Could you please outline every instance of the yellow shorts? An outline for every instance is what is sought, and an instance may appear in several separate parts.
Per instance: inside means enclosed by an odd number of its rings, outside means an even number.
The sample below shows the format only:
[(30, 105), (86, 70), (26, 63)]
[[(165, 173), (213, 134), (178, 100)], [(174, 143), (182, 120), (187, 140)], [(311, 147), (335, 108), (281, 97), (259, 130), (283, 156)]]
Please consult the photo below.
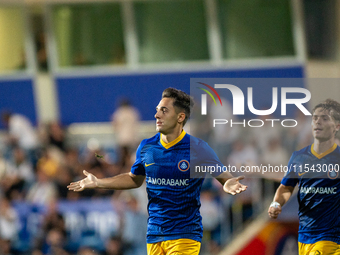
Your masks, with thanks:
[(313, 244), (308, 244), (300, 243), (299, 241), (299, 255), (340, 255), (340, 245), (334, 242), (328, 241), (320, 241)]
[(201, 244), (200, 242), (194, 240), (188, 239), (186, 239), (182, 238), (184, 239), (179, 239), (171, 240), (155, 243), (148, 243), (147, 246), (147, 254), (150, 255), (198, 255), (200, 250)]

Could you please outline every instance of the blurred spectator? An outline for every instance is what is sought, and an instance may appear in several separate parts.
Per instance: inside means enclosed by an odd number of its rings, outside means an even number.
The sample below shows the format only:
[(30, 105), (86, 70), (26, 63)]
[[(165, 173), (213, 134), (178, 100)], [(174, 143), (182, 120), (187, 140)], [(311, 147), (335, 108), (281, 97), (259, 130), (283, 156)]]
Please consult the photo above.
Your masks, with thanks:
[[(212, 130), (212, 136), (211, 143), (212, 147), (218, 156), (221, 160), (225, 159), (231, 152), (232, 148), (232, 144), (237, 138), (240, 134), (240, 125), (233, 125), (231, 128), (231, 118), (233, 122), (239, 122), (236, 116), (232, 114), (232, 108), (229, 102), (225, 99), (221, 97), (222, 106), (216, 107), (215, 108), (213, 104), (209, 109), (211, 109), (209, 114), (211, 117), (211, 119), (226, 119), (229, 123), (222, 125), (216, 125)], [(210, 125), (212, 126), (212, 122)]]
[(250, 127), (250, 133), (251, 137), (250, 138), (255, 142), (257, 149), (259, 149), (261, 156), (266, 149), (271, 139), (281, 139), (282, 128), (281, 125), (278, 125), (278, 122), (272, 122), (274, 123), (273, 125), (271, 121), (266, 121), (266, 119), (276, 119), (275, 117), (271, 116), (265, 116), (263, 115), (258, 117), (263, 121), (264, 125), (261, 127)]
[(65, 244), (65, 239), (66, 237), (64, 233), (60, 228), (56, 227), (51, 229), (47, 232), (46, 239), (45, 247), (43, 249), (43, 253), (47, 255), (68, 255), (64, 248)]
[(121, 101), (120, 105), (117, 110), (113, 113), (112, 118), (112, 123), (119, 148), (120, 157), (121, 161), (117, 163), (122, 167), (125, 167), (126, 161), (130, 161), (131, 152), (135, 149), (138, 142), (139, 124), (140, 119), (140, 115), (137, 109), (131, 105), (127, 98)]
[(295, 120), (296, 120), (298, 124), (296, 127), (287, 129), (287, 132), (285, 136), (284, 143), (284, 147), (288, 149), (288, 153), (290, 154), (294, 152), (295, 150), (299, 150), (312, 143), (313, 139), (311, 129), (312, 129), (311, 125), (312, 121), (310, 117), (306, 116), (299, 110), (296, 112), (296, 116)]
[[(73, 148), (70, 148), (66, 151), (65, 156), (65, 163), (64, 167), (66, 168), (68, 173), (71, 175), (73, 180), (77, 180), (76, 179), (78, 176), (80, 178), (83, 174), (82, 172), (84, 168), (79, 159), (79, 152), (77, 149)], [(75, 194), (75, 192), (71, 192), (74, 194)]]
[(120, 146), (119, 156), (118, 167), (120, 167), (120, 173), (126, 172), (130, 171), (131, 167), (133, 164), (132, 160), (131, 159), (131, 148), (130, 148), (126, 146), (122, 146), (121, 148)]
[(6, 161), (3, 156), (0, 150), (0, 197), (1, 195), (1, 185), (2, 187), (1, 180), (5, 177), (6, 173)]
[(147, 254), (146, 245), (146, 241), (147, 219), (147, 215), (143, 212), (141, 212), (139, 204), (137, 200), (129, 191), (125, 191), (125, 192), (121, 194), (121, 198), (125, 201), (126, 205), (126, 209), (123, 215), (123, 227), (122, 238), (124, 250), (124, 255), (134, 255)]
[(73, 199), (76, 195), (77, 197), (77, 194), (75, 195), (68, 191), (67, 186), (69, 183), (73, 181), (73, 177), (67, 168), (63, 167), (62, 167), (60, 168), (59, 169), (58, 174), (54, 180), (58, 191), (58, 198), (61, 199), (68, 199), (66, 198)]
[(20, 200), (24, 198), (25, 193), (30, 186), (33, 182), (35, 178), (32, 164), (25, 158), (25, 152), (20, 148), (18, 147), (13, 150), (13, 161), (8, 160), (6, 164), (6, 171), (4, 177), (0, 179), (0, 183), (3, 188), (6, 195), (12, 199)]
[(11, 250), (11, 241), (9, 240), (2, 240), (0, 237), (0, 255), (12, 255)]
[(47, 124), (46, 131), (46, 141), (48, 146), (54, 146), (61, 150), (61, 151), (65, 152), (66, 150), (65, 133), (60, 123), (55, 121), (56, 122), (49, 122), (51, 123)]
[(57, 195), (57, 190), (53, 182), (46, 173), (46, 172), (39, 168), (37, 171), (37, 182), (31, 186), (29, 190), (27, 195), (26, 200), (32, 203), (43, 205), (47, 205), (52, 201), (56, 199)]
[(46, 233), (47, 231), (52, 229), (53, 228), (59, 228), (65, 235), (66, 231), (65, 222), (63, 217), (58, 211), (58, 204), (57, 200), (52, 200), (49, 204), (47, 210), (46, 214), (45, 214), (42, 226), (42, 229), (44, 229)]
[(7, 142), (8, 149), (12, 149), (13, 147), (18, 146), (23, 149), (24, 149), (30, 160), (35, 166), (37, 159), (37, 151), (39, 144), (38, 138), (35, 130), (32, 124), (29, 119), (24, 116), (20, 114), (16, 114), (8, 112), (3, 112), (2, 119), (5, 125), (8, 129), (8, 133)]
[(250, 166), (255, 165), (258, 163), (258, 155), (259, 157), (257, 150), (250, 144), (245, 144), (245, 142), (240, 139), (237, 139), (233, 144), (233, 148), (232, 152), (228, 158), (228, 163), (233, 166), (236, 166), (237, 169), (240, 169), (241, 166), (246, 166), (246, 165)]
[(43, 32), (39, 32), (36, 36), (35, 41), (36, 41), (37, 57), (38, 63), (38, 67), (40, 71), (47, 71), (48, 69), (47, 51), (46, 46), (46, 42), (45, 35)]
[(210, 233), (215, 229), (216, 229), (219, 223), (219, 209), (218, 204), (214, 199), (214, 194), (209, 190), (202, 190), (201, 195), (201, 210), (203, 229), (208, 233), (205, 233), (210, 235)]
[[(250, 174), (243, 180), (244, 185), (248, 186), (246, 193), (237, 194), (239, 195), (236, 198), (235, 205), (232, 206), (237, 206), (238, 202), (242, 204), (242, 215), (243, 221), (249, 219), (252, 215), (254, 211), (254, 207), (260, 199), (261, 189), (259, 179), (256, 175), (252, 175), (250, 170)], [(240, 167), (253, 166), (258, 166), (258, 160), (259, 156), (255, 147), (250, 144), (245, 144), (242, 140), (238, 140), (233, 143), (233, 150), (228, 159), (228, 163), (232, 166), (236, 166), (237, 169), (240, 170)]]
[[(267, 166), (269, 166), (269, 165), (273, 167), (278, 166), (287, 166), (289, 160), (289, 156), (287, 151), (281, 144), (281, 140), (277, 138), (272, 138), (269, 142), (268, 146), (265, 149), (262, 156), (262, 160), (261, 163)], [(284, 174), (284, 170), (279, 172), (270, 173), (266, 173), (264, 177), (277, 180), (277, 181), (281, 181), (282, 178)]]
[(47, 176), (51, 178), (55, 178), (57, 176), (60, 164), (58, 159), (55, 159), (59, 157), (54, 156), (53, 151), (53, 150), (46, 149), (44, 150), (43, 150), (41, 158), (38, 161), (37, 166), (37, 170), (40, 170), (44, 172)]
[(211, 114), (206, 115), (202, 115), (200, 109), (201, 106), (198, 104), (194, 104), (193, 108), (192, 113), (193, 114), (189, 120), (190, 126), (190, 134), (203, 140), (209, 142), (211, 138), (212, 132), (212, 119), (210, 115)]
[[(104, 151), (101, 150), (98, 145), (98, 147), (96, 148), (87, 148), (87, 149), (83, 154), (81, 158), (82, 158), (81, 164), (82, 162), (84, 169), (89, 169), (99, 167), (97, 168), (104, 169), (110, 165), (107, 163), (105, 158), (100, 158), (100, 156), (104, 156)], [(83, 175), (82, 170), (79, 174), (80, 174), (81, 177)], [(99, 157), (95, 156), (98, 155), (99, 155)]]
[(112, 237), (107, 240), (105, 247), (105, 255), (123, 255), (122, 248), (122, 243), (121, 238), (117, 237)]
[(10, 205), (10, 200), (4, 197), (5, 198), (0, 198), (0, 243), (2, 239), (2, 241), (5, 248), (6, 245), (5, 252), (9, 252), (8, 246), (11, 246), (11, 243), (16, 240), (18, 236), (19, 226), (18, 220), (18, 216), (14, 208)]
[(214, 250), (216, 250), (217, 240), (214, 240), (213, 233), (216, 229), (217, 230), (221, 222), (220, 212), (218, 203), (215, 199), (213, 192), (207, 189), (206, 190), (202, 190), (201, 195), (201, 208), (200, 210), (202, 218), (202, 222), (204, 231), (203, 234), (202, 247), (202, 251), (206, 251), (209, 254), (214, 254), (210, 248), (215, 247)]
[[(148, 196), (146, 190), (146, 183), (145, 181), (139, 189), (134, 189), (128, 190), (128, 191), (138, 202), (138, 210), (146, 215), (148, 214), (147, 208), (148, 202)], [(124, 191), (124, 192), (128, 192), (126, 191)]]
[[(66, 228), (64, 219), (62, 215), (58, 211), (58, 205), (56, 200), (52, 200), (48, 205), (46, 214), (42, 220), (41, 227), (35, 238), (34, 243), (35, 250), (46, 250), (48, 246), (56, 246), (56, 244), (62, 240), (65, 240), (61, 243), (65, 243), (66, 233)], [(47, 237), (50, 233), (50, 239)]]
[(95, 250), (89, 247), (81, 247), (78, 251), (77, 255), (99, 255), (99, 253)]

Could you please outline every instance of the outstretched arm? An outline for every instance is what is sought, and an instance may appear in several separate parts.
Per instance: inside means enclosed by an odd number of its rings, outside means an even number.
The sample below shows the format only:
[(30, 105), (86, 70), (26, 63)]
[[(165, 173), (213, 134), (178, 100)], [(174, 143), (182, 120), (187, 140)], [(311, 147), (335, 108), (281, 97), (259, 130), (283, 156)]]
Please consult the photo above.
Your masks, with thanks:
[(294, 189), (294, 187), (290, 186), (286, 186), (282, 184), (278, 187), (278, 188), (275, 194), (273, 201), (270, 206), (268, 210), (268, 213), (271, 218), (276, 219), (281, 212), (282, 210), (282, 206), (288, 201), (292, 194)]
[(85, 189), (97, 188), (106, 189), (113, 189), (117, 190), (130, 189), (137, 188), (141, 186), (146, 176), (140, 175), (135, 175), (131, 173), (126, 173), (115, 176), (114, 177), (99, 179), (95, 176), (93, 174), (89, 173), (85, 170), (83, 172), (87, 177), (79, 181), (70, 183), (71, 184), (66, 187), (70, 190), (77, 191), (77, 192), (81, 191)]
[(216, 178), (223, 186), (223, 190), (227, 193), (232, 194), (230, 195), (235, 195), (244, 191), (247, 189), (247, 186), (240, 183), (239, 181), (245, 178), (244, 177), (244, 176), (237, 177), (233, 177), (230, 173), (226, 172), (225, 172), (216, 177)]

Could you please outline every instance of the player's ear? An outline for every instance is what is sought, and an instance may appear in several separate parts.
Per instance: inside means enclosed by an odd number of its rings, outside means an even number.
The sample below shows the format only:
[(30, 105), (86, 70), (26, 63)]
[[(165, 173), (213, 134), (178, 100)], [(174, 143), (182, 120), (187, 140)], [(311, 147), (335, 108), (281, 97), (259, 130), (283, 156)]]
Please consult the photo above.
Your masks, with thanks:
[(338, 132), (340, 128), (340, 122), (336, 121), (335, 124), (335, 128), (336, 132)]
[(181, 123), (185, 120), (185, 113), (184, 112), (180, 112), (178, 115), (177, 120), (180, 124)]

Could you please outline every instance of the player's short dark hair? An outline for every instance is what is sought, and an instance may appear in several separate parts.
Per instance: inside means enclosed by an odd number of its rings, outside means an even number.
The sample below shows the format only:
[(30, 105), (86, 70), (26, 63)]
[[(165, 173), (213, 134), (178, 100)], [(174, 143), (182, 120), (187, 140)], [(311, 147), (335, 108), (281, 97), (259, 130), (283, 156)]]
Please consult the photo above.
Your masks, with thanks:
[(170, 88), (165, 89), (162, 94), (162, 98), (172, 98), (174, 99), (173, 104), (173, 106), (181, 111), (184, 111), (185, 115), (185, 118), (183, 122), (183, 126), (185, 125), (191, 113), (191, 110), (194, 104), (194, 101), (191, 96), (184, 92), (180, 90), (174, 88), (168, 87)]
[(314, 113), (316, 109), (321, 108), (325, 110), (328, 110), (331, 116), (335, 121), (340, 122), (340, 103), (332, 99), (328, 99), (318, 104), (314, 107), (312, 112)]

